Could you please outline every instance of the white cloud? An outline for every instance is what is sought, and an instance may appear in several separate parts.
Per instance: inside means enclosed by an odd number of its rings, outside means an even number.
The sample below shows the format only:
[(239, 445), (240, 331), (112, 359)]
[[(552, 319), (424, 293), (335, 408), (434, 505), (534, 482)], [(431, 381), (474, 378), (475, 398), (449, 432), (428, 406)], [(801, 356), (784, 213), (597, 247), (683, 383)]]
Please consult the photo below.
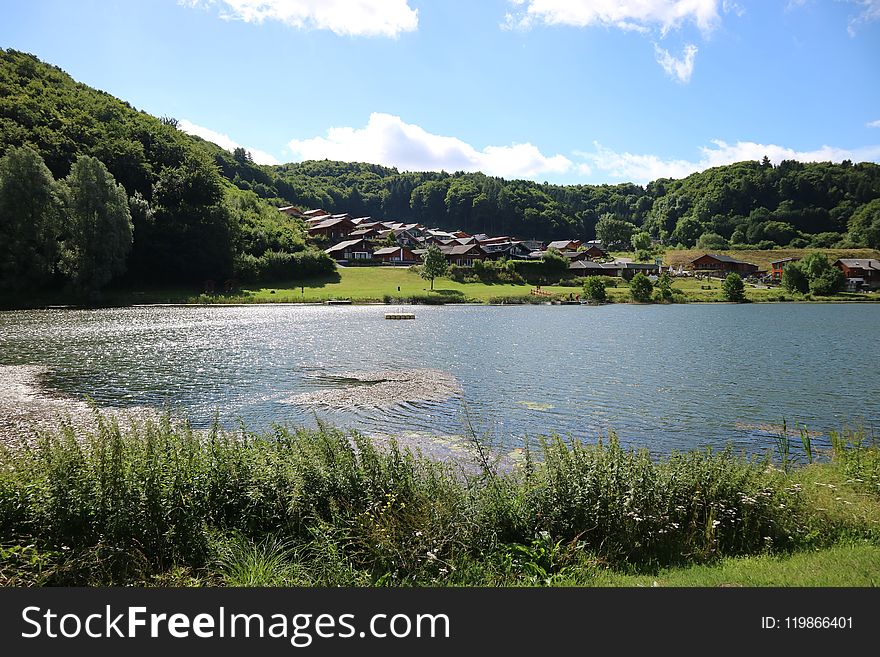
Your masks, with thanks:
[(866, 123), (866, 127), (876, 128), (880, 128), (880, 119), (872, 121)]
[[(186, 133), (200, 137), (208, 141), (210, 141), (231, 152), (236, 148), (242, 146), (227, 135), (214, 131), (210, 129), (193, 123), (185, 118), (179, 121), (179, 129)], [(276, 165), (281, 163), (276, 158), (267, 152), (256, 149), (245, 147), (251, 154), (254, 161), (258, 164)]]
[(698, 51), (697, 47), (692, 44), (685, 45), (683, 55), (680, 59), (673, 56), (666, 50), (661, 48), (655, 44), (655, 54), (658, 62), (667, 74), (682, 83), (687, 83), (690, 79), (692, 75), (694, 67), (695, 57)]
[[(648, 31), (652, 28), (659, 28), (663, 34), (689, 21), (694, 22), (704, 34), (711, 32), (720, 21), (719, 10), (720, 0), (510, 0), (511, 4), (521, 7), (525, 4), (525, 8), (510, 14), (506, 24), (510, 26), (528, 27), (537, 22), (549, 25), (566, 25), (578, 27), (597, 26), (615, 27), (626, 30)], [(725, 10), (737, 6), (724, 2)]]
[(839, 162), (845, 159), (853, 161), (877, 161), (880, 157), (880, 145), (854, 149), (823, 146), (813, 151), (801, 151), (773, 144), (761, 144), (753, 142), (740, 142), (729, 144), (721, 140), (712, 140), (712, 146), (700, 148), (701, 157), (695, 161), (676, 159), (663, 159), (655, 155), (617, 152), (594, 141), (594, 152), (577, 152), (576, 155), (587, 161), (592, 167), (618, 179), (642, 183), (661, 178), (681, 178), (704, 169), (747, 160), (760, 160), (766, 155), (775, 165), (784, 160), (808, 162), (830, 161)]
[(418, 11), (410, 7), (408, 0), (179, 0), (181, 4), (191, 7), (221, 5), (221, 17), (225, 19), (235, 19), (247, 22), (261, 23), (265, 20), (274, 20), (299, 29), (326, 29), (343, 36), (380, 36), (396, 38), (401, 32), (414, 31), (418, 25)]
[(851, 36), (855, 36), (861, 25), (880, 20), (880, 0), (846, 0), (849, 2), (860, 6), (861, 8), (857, 15), (851, 18), (848, 27), (848, 31)]
[(297, 159), (325, 159), (366, 162), (396, 167), (402, 170), (482, 171), (487, 174), (511, 178), (519, 177), (534, 178), (546, 173), (563, 173), (571, 169), (573, 163), (563, 155), (544, 156), (532, 143), (515, 143), (508, 146), (488, 146), (480, 150), (457, 138), (433, 134), (416, 125), (405, 123), (400, 117), (382, 113), (372, 113), (364, 128), (338, 127), (329, 129), (326, 136), (288, 142), (289, 148)]

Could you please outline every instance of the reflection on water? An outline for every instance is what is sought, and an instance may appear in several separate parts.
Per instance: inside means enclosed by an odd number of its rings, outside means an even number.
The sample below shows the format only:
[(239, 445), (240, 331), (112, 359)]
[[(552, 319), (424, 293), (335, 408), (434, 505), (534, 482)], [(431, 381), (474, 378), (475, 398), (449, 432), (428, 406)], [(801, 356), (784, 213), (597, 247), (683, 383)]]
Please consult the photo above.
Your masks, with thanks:
[[(820, 433), (846, 422), (880, 427), (880, 401), (873, 384), (880, 361), (874, 340), (880, 317), (879, 305), (749, 305), (498, 307), (462, 306), (418, 307), (415, 322), (387, 322), (382, 307), (255, 306), (251, 307), (178, 307), (0, 312), (0, 364), (32, 364), (50, 367), (46, 380), (49, 387), (111, 406), (154, 406), (184, 413), (202, 427), (218, 414), (223, 422), (262, 428), (274, 422), (313, 425), (318, 418), (376, 435), (409, 432), (439, 436), (462, 435), (464, 410), (479, 429), (511, 451), (521, 445), (523, 436), (556, 433), (591, 440), (613, 428), (627, 444), (644, 446), (657, 453), (729, 442), (755, 452), (772, 446), (772, 426), (799, 422)], [(347, 403), (389, 384), (388, 376), (414, 371), (439, 373), (437, 379), (418, 381), (419, 395), (410, 390), (395, 404)], [(328, 399), (352, 397), (345, 403), (297, 404), (329, 392)]]

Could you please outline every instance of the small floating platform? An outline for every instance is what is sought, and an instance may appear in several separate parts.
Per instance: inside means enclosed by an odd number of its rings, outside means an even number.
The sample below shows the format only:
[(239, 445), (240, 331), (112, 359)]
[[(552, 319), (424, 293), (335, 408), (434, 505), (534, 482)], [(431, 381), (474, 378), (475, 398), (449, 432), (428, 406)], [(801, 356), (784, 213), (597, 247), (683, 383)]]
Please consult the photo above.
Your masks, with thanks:
[(325, 305), (351, 305), (352, 301), (349, 299), (333, 299), (325, 301)]
[(390, 320), (400, 320), (415, 319), (415, 313), (396, 312), (398, 313), (385, 313), (384, 318)]

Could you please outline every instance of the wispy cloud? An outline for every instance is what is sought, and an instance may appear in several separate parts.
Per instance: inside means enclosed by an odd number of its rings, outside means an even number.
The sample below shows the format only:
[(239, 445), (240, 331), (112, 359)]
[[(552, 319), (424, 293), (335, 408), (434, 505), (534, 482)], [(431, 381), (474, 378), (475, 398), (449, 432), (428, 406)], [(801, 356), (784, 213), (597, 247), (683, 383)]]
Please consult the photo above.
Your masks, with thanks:
[(693, 22), (705, 33), (711, 32), (720, 21), (719, 7), (721, 0), (508, 0), (517, 8), (508, 14), (507, 24), (511, 26), (528, 27), (536, 23), (551, 25), (566, 25), (578, 27), (599, 26), (614, 27), (625, 30), (647, 31), (656, 27), (664, 34), (688, 21)]
[(875, 128), (880, 128), (880, 119), (872, 121), (866, 123), (866, 127)]
[(179, 0), (180, 5), (209, 7), (219, 5), (221, 18), (240, 20), (251, 23), (261, 23), (266, 20), (277, 21), (298, 29), (324, 29), (343, 36), (378, 36), (396, 38), (403, 32), (414, 31), (418, 26), (418, 11), (410, 7), (408, 0)]
[(858, 13), (849, 20), (848, 31), (851, 36), (855, 36), (862, 26), (869, 23), (880, 20), (880, 0), (845, 0), (851, 3), (857, 5), (861, 8)]
[(742, 141), (731, 144), (721, 140), (712, 140), (712, 145), (699, 148), (700, 156), (698, 160), (665, 159), (656, 155), (617, 152), (594, 141), (594, 152), (576, 152), (592, 169), (606, 173), (615, 179), (644, 183), (660, 178), (680, 178), (705, 169), (741, 161), (762, 159), (766, 155), (775, 165), (784, 160), (808, 162), (828, 161), (839, 162), (843, 160), (860, 161), (877, 161), (880, 157), (880, 145), (853, 149), (825, 146), (809, 151), (802, 151), (777, 145)]
[(695, 58), (698, 51), (697, 47), (693, 44), (689, 44), (685, 46), (683, 54), (681, 58), (676, 58), (670, 54), (667, 50), (661, 48), (655, 43), (655, 54), (658, 62), (667, 74), (680, 82), (685, 83), (690, 81), (694, 68)]
[[(694, 24), (706, 38), (721, 24), (723, 14), (742, 16), (745, 12), (744, 8), (733, 0), (508, 0), (512, 6), (501, 26), (505, 29), (527, 29), (537, 24), (553, 26), (564, 25), (584, 28), (598, 26), (638, 32), (658, 38), (665, 38), (671, 31), (680, 29), (687, 24)], [(684, 45), (682, 57), (678, 59), (655, 43), (655, 58), (666, 73), (679, 82), (687, 83), (691, 77), (698, 48), (692, 44)]]
[[(242, 146), (227, 135), (215, 131), (205, 127), (196, 124), (186, 119), (181, 119), (178, 126), (183, 132), (200, 137), (208, 141), (210, 141), (231, 152)], [(245, 147), (244, 148), (250, 152), (255, 163), (262, 164), (276, 165), (281, 163), (274, 156), (262, 150)]]
[(367, 162), (411, 170), (481, 171), (487, 174), (513, 178), (535, 178), (548, 173), (566, 173), (574, 164), (563, 155), (546, 156), (532, 143), (516, 143), (505, 146), (487, 146), (480, 150), (458, 138), (433, 134), (417, 125), (405, 123), (400, 117), (383, 113), (372, 113), (366, 126), (361, 128), (345, 127), (330, 128), (325, 136), (289, 141), (289, 147), (297, 159), (325, 159)]

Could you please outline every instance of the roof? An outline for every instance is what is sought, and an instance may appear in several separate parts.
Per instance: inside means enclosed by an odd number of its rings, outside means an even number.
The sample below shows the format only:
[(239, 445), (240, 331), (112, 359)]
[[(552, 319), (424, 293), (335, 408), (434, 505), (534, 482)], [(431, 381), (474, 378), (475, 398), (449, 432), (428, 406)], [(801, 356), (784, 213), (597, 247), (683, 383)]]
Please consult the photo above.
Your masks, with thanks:
[(446, 255), (450, 255), (454, 256), (459, 255), (465, 255), (471, 252), (475, 249), (479, 252), (483, 253), (483, 250), (476, 244), (470, 244), (468, 245), (461, 245), (444, 247), (440, 250)]
[(354, 245), (365, 242), (361, 239), (356, 239), (354, 240), (349, 240), (341, 242), (325, 250), (326, 253), (331, 253), (337, 251), (343, 251), (354, 246)]
[(729, 256), (718, 254), (704, 254), (695, 258), (690, 262), (694, 262), (704, 257), (709, 257), (714, 259), (718, 261), (733, 264), (753, 264), (742, 261), (736, 259)]
[(874, 259), (838, 259), (835, 263), (840, 263), (850, 268), (871, 269), (880, 271), (880, 260)]
[(771, 261), (770, 265), (773, 265), (791, 262), (795, 262), (800, 260), (800, 257), (788, 257), (777, 260)]
[(328, 228), (344, 223), (349, 224), (350, 226), (351, 222), (347, 219), (342, 217), (332, 217), (314, 225), (309, 228), (310, 231)]
[(547, 248), (554, 248), (558, 249), (567, 248), (573, 243), (580, 244), (580, 240), (556, 240), (558, 241), (553, 241), (548, 244)]
[(599, 263), (589, 260), (580, 260), (572, 262), (569, 266), (569, 269), (585, 269), (596, 270), (609, 269), (612, 268), (605, 265), (606, 264)]
[(405, 247), (396, 246), (392, 247), (385, 247), (378, 249), (374, 251), (374, 255), (378, 256), (385, 255), (390, 255), (398, 253), (402, 251), (411, 251)]
[(303, 212), (303, 216), (309, 217), (326, 216), (330, 214), (330, 213), (322, 209), (314, 209)]

